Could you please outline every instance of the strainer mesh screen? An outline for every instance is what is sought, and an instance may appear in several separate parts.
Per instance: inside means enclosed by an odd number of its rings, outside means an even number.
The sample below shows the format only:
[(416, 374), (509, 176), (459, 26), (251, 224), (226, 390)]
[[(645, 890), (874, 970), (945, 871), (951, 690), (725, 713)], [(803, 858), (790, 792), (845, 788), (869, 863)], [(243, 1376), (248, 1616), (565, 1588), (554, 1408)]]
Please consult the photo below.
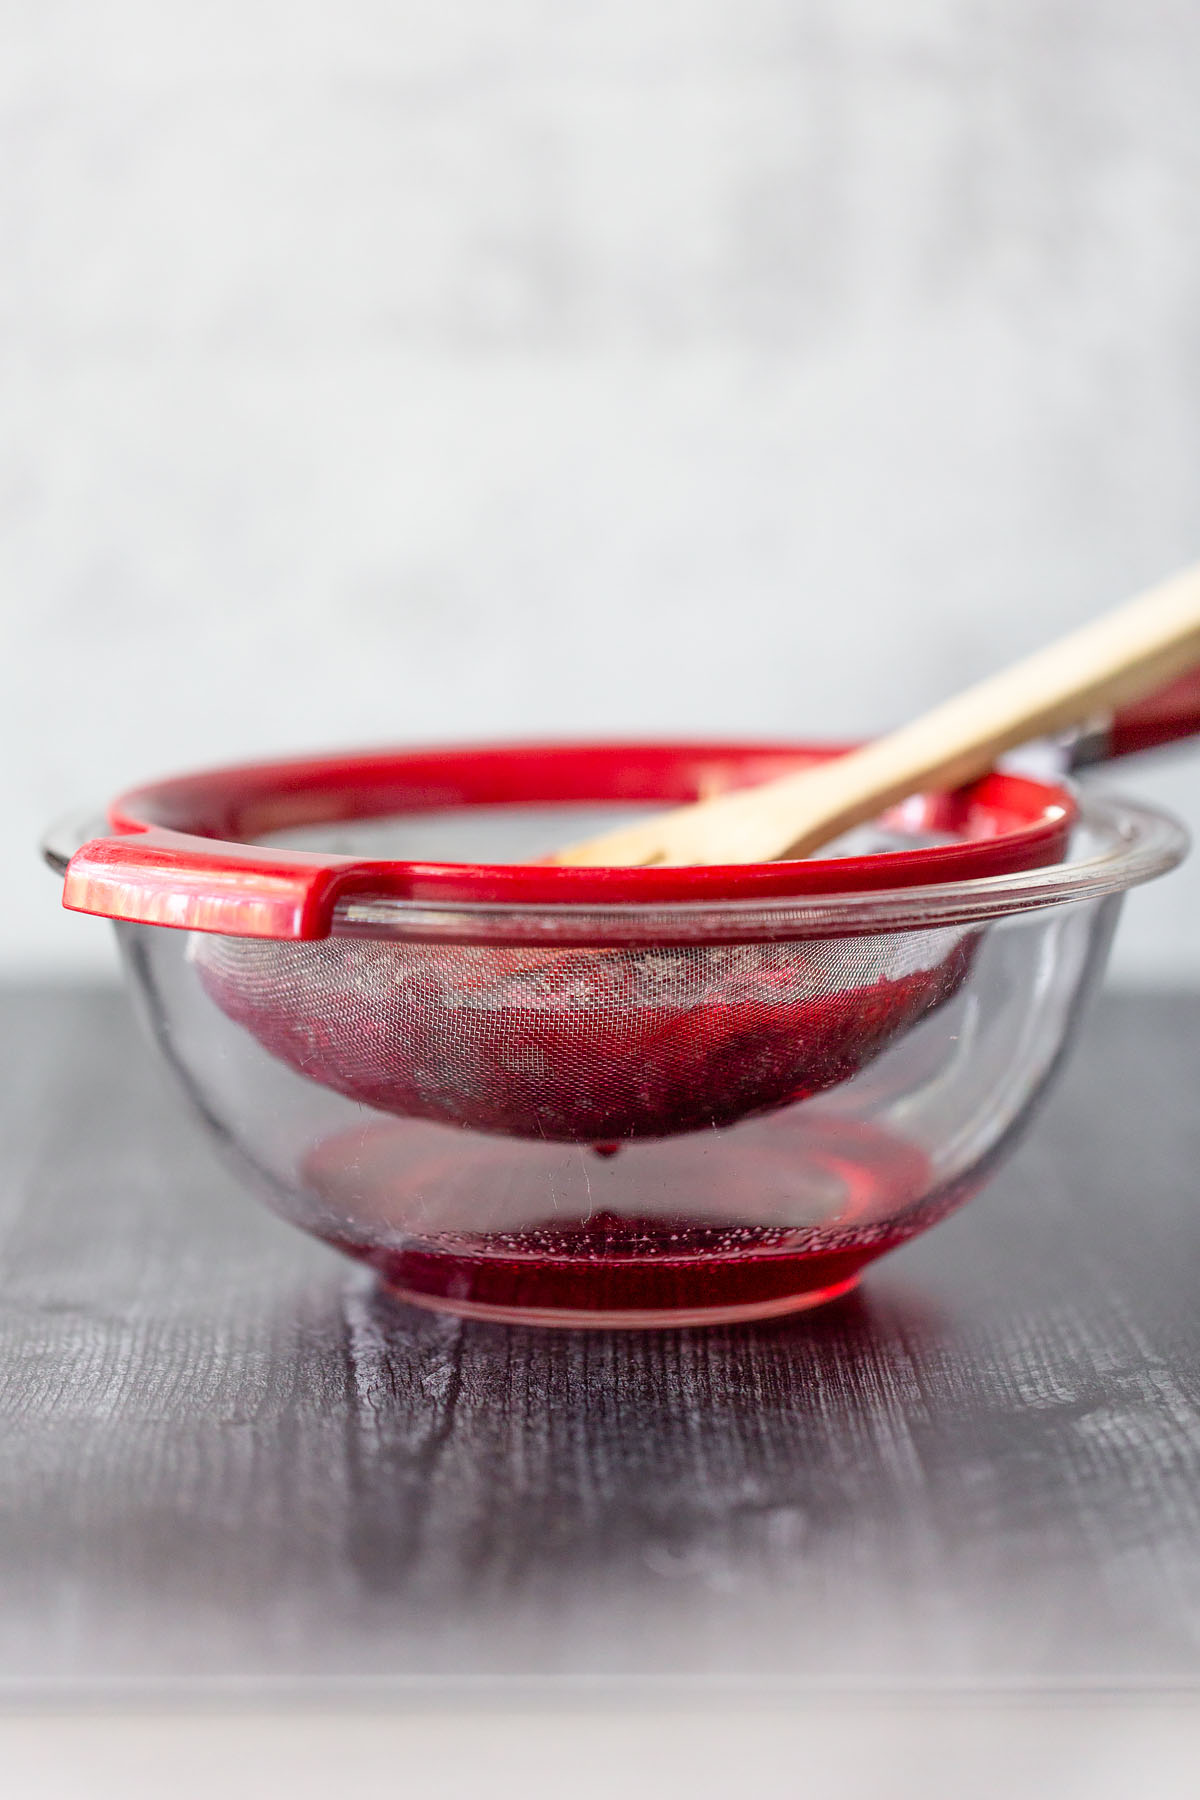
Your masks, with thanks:
[(955, 932), (922, 932), (831, 940), (636, 949), (557, 949), (410, 943), (388, 939), (335, 938), (303, 945), (197, 935), (190, 952), (211, 1000), (271, 1054), (317, 1083), (382, 1111), (522, 1138), (599, 1144), (702, 1130), (773, 1110), (845, 1081), (958, 990), (969, 968), (973, 941)]

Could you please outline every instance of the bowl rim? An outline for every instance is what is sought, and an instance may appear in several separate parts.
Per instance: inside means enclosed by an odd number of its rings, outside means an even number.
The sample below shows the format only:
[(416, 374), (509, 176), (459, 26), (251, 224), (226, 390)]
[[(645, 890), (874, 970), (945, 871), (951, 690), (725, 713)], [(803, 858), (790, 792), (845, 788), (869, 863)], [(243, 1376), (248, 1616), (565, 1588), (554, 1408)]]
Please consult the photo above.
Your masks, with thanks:
[(74, 842), (67, 857), (48, 847), (47, 859), (64, 870), (63, 906), (109, 918), (252, 937), (304, 940), (329, 935), (355, 900), (431, 908), (551, 909), (555, 915), (578, 917), (581, 909), (638, 910), (735, 904), (741, 907), (1001, 877), (1052, 865), (1064, 856), (1078, 807), (1069, 786), (996, 771), (948, 796), (925, 796), (925, 808), (947, 808), (959, 841), (884, 853), (724, 866), (625, 868), (417, 861), (298, 849), (264, 840), (289, 828), (474, 805), (639, 803), (670, 806), (830, 759), (853, 747), (847, 743), (609, 742), (512, 743), (383, 750), (219, 768), (152, 783), (120, 795), (108, 809), (107, 828)]
[(1191, 837), (1178, 819), (1158, 807), (1111, 793), (1079, 797), (1076, 836), (1068, 856), (1054, 863), (1003, 874), (933, 884), (762, 899), (650, 905), (563, 906), (450, 903), (438, 906), (389, 897), (347, 897), (335, 907), (332, 935), (468, 943), (545, 944), (549, 946), (644, 946), (825, 938), (962, 927), (1056, 907), (1103, 900), (1169, 872), (1187, 856)]

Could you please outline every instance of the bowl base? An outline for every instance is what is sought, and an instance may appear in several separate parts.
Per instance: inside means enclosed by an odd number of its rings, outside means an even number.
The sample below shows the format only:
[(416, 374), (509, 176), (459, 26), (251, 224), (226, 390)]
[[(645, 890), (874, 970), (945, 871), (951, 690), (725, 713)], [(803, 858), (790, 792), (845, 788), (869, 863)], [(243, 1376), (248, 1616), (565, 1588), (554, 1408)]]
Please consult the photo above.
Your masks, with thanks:
[(443, 1295), (424, 1293), (381, 1279), (382, 1289), (401, 1303), (463, 1318), (510, 1325), (578, 1329), (658, 1329), (756, 1322), (816, 1308), (841, 1298), (856, 1288), (861, 1276), (857, 1273), (826, 1287), (760, 1301), (711, 1306), (683, 1306), (675, 1308), (593, 1310), (505, 1305), (453, 1299)]

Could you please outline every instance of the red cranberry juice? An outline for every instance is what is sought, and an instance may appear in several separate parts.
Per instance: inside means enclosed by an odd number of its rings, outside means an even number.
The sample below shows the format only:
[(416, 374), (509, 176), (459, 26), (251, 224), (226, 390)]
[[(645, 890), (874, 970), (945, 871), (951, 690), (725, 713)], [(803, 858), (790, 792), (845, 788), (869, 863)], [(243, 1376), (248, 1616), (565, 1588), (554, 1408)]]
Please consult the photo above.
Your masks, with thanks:
[(533, 1144), (411, 1121), (386, 1121), (324, 1141), (306, 1159), (305, 1182), (319, 1193), (332, 1215), (320, 1235), (377, 1269), (385, 1283), (409, 1299), (454, 1311), (518, 1321), (641, 1323), (764, 1316), (833, 1298), (854, 1284), (861, 1267), (925, 1226), (931, 1174), (926, 1156), (896, 1136), (857, 1121), (821, 1118), (799, 1109), (734, 1127), (621, 1147)]

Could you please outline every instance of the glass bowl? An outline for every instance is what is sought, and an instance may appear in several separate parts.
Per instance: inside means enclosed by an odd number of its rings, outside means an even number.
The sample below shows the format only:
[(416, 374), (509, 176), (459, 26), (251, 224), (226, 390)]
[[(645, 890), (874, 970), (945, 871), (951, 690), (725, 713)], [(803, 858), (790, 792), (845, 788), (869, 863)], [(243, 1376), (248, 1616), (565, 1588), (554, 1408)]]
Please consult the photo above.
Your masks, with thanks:
[[(1061, 1062), (1104, 963), (1125, 890), (1172, 867), (1187, 847), (1180, 827), (1148, 806), (1096, 798), (1081, 803), (1066, 857), (997, 874), (850, 889), (689, 900), (474, 900), (346, 891), (334, 900), (327, 933), (307, 938), (179, 929), (128, 917), (116, 923), (126, 968), (156, 1041), (197, 1111), (283, 1217), (371, 1267), (401, 1299), (466, 1316), (551, 1325), (637, 1327), (757, 1319), (816, 1305), (847, 1292), (867, 1265), (964, 1204), (1012, 1149)], [(314, 840), (352, 858), (413, 827), (412, 819), (289, 825), (275, 812), (262, 839), (291, 850)], [(852, 861), (886, 864), (895, 846), (944, 838), (929, 810), (843, 848)]]

